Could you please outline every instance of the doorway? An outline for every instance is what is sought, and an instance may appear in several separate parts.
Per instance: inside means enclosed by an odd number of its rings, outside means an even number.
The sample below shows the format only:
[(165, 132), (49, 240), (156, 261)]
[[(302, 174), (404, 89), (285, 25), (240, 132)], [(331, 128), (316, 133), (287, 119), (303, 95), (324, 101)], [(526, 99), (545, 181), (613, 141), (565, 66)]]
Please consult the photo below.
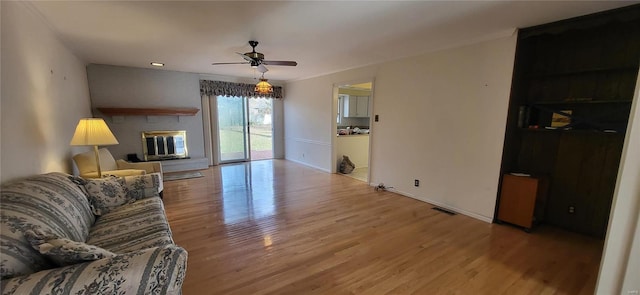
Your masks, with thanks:
[(253, 97), (249, 98), (245, 97), (236, 97), (216, 96), (217, 115), (218, 155), (219, 163), (223, 163), (240, 162), (254, 160), (273, 159), (273, 105), (271, 99)]
[[(371, 123), (373, 104), (373, 82), (370, 80), (362, 82), (340, 84), (334, 88), (335, 110), (335, 138), (333, 146), (336, 172), (343, 175), (351, 177), (364, 182), (369, 183), (370, 177), (370, 171), (369, 167), (370, 157), (370, 147)], [(352, 171), (343, 165), (346, 156), (355, 167)]]

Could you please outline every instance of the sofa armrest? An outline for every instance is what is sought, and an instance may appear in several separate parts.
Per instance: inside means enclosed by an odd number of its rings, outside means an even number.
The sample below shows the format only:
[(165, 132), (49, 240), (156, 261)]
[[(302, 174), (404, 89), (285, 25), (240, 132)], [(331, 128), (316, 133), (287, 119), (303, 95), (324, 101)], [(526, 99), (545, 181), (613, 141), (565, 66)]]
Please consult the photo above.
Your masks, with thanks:
[(129, 192), (130, 197), (137, 199), (141, 199), (149, 197), (155, 197), (160, 195), (163, 190), (163, 186), (162, 175), (159, 173), (151, 173), (149, 174), (133, 176), (125, 176), (124, 178), (126, 186)]
[(46, 270), (1, 281), (1, 294), (8, 294), (180, 294), (186, 271), (188, 253), (184, 249), (176, 246), (171, 246), (162, 248), (152, 248), (130, 253), (122, 254), (109, 258)]
[(136, 162), (134, 163), (125, 161), (121, 159), (120, 159), (116, 161), (119, 170), (120, 169), (135, 169), (144, 170), (148, 173), (158, 173), (163, 174), (161, 162), (157, 161), (141, 162)]

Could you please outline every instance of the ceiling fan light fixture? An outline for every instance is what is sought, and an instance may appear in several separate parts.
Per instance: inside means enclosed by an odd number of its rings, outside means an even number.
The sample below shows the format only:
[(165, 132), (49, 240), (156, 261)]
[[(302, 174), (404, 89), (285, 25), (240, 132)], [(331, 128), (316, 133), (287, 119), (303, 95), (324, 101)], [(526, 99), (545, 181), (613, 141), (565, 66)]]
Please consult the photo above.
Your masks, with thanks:
[(254, 90), (257, 93), (262, 94), (266, 94), (273, 93), (273, 86), (267, 82), (268, 80), (264, 78), (264, 74), (261, 79), (260, 77), (260, 82), (257, 83)]

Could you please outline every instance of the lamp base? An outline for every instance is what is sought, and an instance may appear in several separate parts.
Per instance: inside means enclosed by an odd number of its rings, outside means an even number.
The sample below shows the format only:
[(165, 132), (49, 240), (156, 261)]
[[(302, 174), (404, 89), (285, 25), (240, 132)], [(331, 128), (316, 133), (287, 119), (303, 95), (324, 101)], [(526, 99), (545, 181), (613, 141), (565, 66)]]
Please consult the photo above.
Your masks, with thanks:
[(102, 176), (100, 164), (99, 153), (98, 146), (96, 145), (94, 145), (94, 150), (96, 162), (98, 175), (99, 178), (102, 178)]

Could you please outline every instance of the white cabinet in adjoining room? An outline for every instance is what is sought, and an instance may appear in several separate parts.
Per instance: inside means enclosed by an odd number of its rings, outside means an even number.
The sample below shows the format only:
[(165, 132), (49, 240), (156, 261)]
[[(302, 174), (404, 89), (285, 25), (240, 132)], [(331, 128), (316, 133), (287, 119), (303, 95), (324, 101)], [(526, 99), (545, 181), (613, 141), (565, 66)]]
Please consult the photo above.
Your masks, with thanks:
[(365, 96), (343, 95), (344, 111), (344, 117), (370, 117), (369, 96)]

